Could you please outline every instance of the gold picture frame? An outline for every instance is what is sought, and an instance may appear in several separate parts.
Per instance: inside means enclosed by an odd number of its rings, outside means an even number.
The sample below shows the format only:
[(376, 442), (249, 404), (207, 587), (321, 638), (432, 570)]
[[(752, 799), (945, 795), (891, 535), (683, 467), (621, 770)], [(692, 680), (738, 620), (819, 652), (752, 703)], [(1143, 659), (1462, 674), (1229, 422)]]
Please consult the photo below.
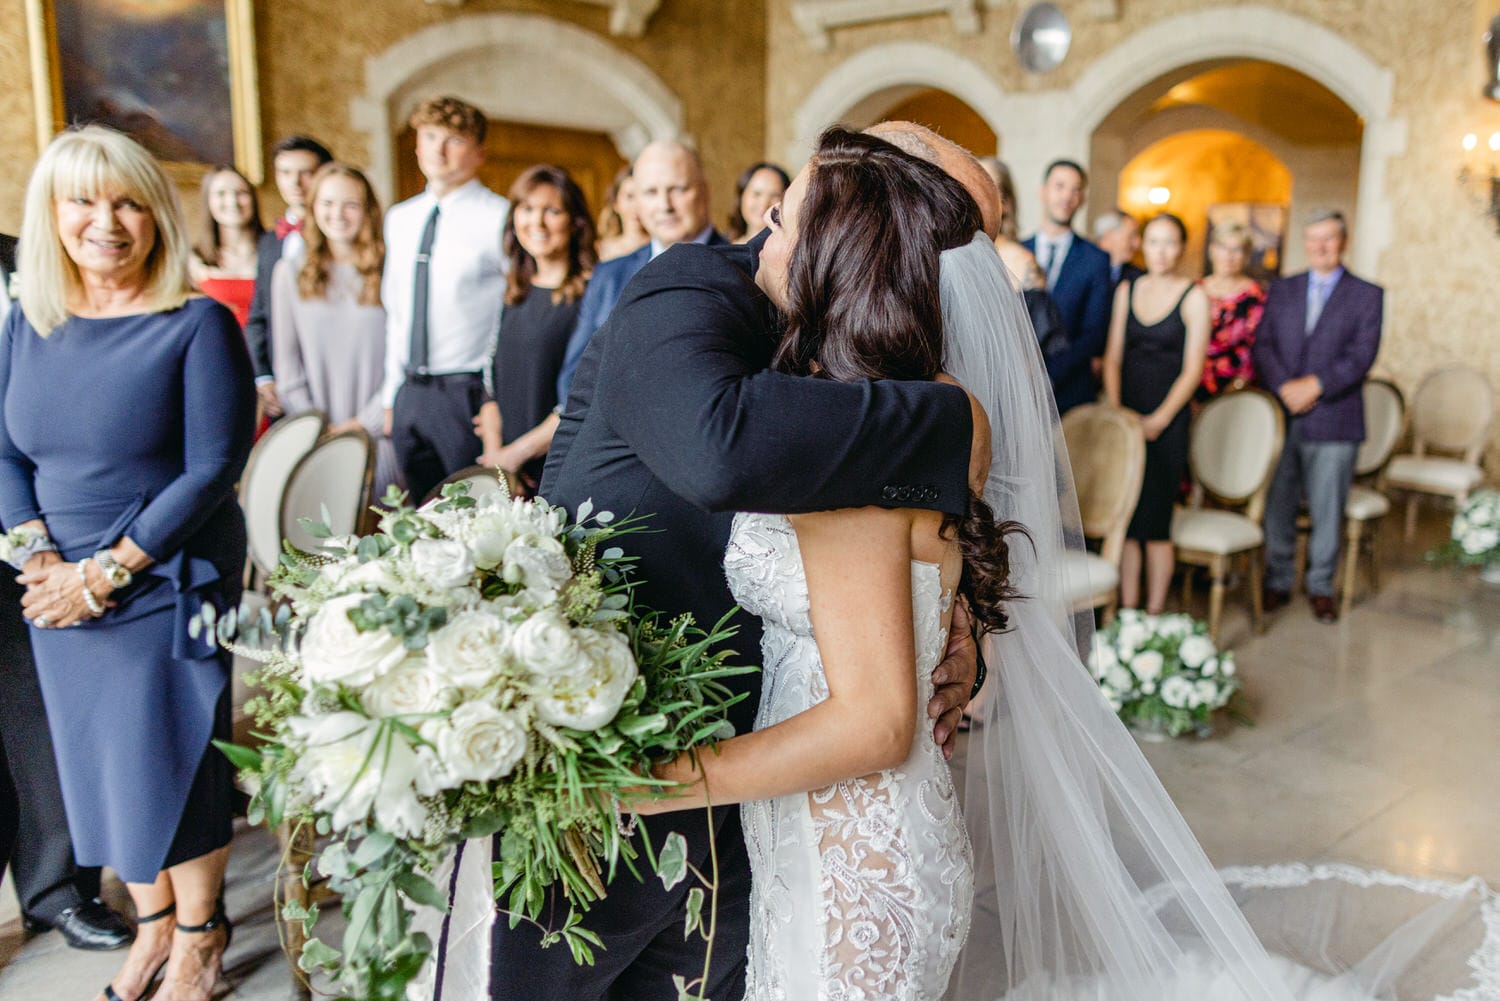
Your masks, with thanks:
[[(223, 36), (227, 45), (227, 74), (212, 73), (208, 87), (182, 87), (167, 91), (181, 105), (201, 116), (226, 111), (232, 138), (232, 162), (254, 185), (264, 182), (264, 171), (254, 24), (254, 0), (180, 0), (176, 6), (181, 17), (216, 20), (222, 9)], [(83, 77), (102, 94), (115, 98), (107, 67), (64, 67), (65, 53), (59, 44), (57, 0), (25, 0), (39, 152), (68, 124), (68, 97), (78, 100), (81, 95), (64, 93), (70, 79)], [(174, 134), (170, 123), (140, 111), (130, 111), (134, 118), (106, 122), (130, 134), (158, 156), (179, 180), (201, 174), (212, 163), (230, 159), (191, 153), (212, 144)], [(122, 8), (137, 11), (142, 5), (125, 0), (62, 0), (74, 13), (89, 13), (94, 24), (107, 25), (112, 12)], [(211, 53), (191, 54), (169, 68), (201, 72), (212, 63)], [(171, 30), (172, 4), (152, 14), (157, 30)], [(191, 107), (191, 100), (221, 101), (226, 88), (218, 85), (221, 79), (227, 86), (229, 108)], [(137, 120), (149, 121), (150, 131), (135, 132), (127, 122)]]

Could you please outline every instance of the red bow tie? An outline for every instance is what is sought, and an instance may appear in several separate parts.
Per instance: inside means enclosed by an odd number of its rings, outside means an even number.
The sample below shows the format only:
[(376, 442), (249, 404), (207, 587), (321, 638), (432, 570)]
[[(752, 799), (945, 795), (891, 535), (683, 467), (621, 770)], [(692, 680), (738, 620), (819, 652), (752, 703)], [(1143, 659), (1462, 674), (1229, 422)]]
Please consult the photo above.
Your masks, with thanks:
[(302, 226), (301, 220), (295, 222), (289, 221), (285, 216), (276, 218), (275, 225), (275, 229), (276, 235), (279, 240), (285, 240), (287, 236), (294, 232), (300, 233)]

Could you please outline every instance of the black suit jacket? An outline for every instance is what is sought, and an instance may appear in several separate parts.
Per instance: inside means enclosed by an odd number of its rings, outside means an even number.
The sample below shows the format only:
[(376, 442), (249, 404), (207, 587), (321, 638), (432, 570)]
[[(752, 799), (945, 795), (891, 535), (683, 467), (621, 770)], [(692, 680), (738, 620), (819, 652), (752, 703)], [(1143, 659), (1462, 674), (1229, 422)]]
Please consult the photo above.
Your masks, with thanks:
[(277, 236), (274, 229), (263, 232), (257, 244), (257, 265), (254, 291), (245, 331), (256, 379), (273, 376), (271, 361), (270, 314), (270, 300), (273, 269), (282, 256), (283, 240)]
[(18, 241), (16, 237), (0, 233), (0, 277), (8, 278), (16, 272), (16, 257)]
[[(1098, 388), (1092, 369), (1094, 358), (1102, 355), (1108, 333), (1113, 285), (1110, 280), (1110, 255), (1076, 233), (1050, 293), (1057, 306), (1069, 338), (1065, 348), (1046, 354), (1045, 362), (1060, 414), (1097, 398)], [(1036, 252), (1036, 236), (1023, 241), (1026, 248)]]

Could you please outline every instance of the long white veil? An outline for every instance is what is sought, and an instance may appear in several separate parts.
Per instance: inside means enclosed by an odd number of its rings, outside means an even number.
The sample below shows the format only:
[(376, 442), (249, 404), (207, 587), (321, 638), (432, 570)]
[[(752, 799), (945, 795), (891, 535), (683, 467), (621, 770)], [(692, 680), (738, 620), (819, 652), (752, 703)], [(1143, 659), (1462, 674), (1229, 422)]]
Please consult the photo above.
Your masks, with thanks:
[[(990, 673), (966, 751), (962, 798), (977, 863), (973, 929), (950, 986), (953, 1001), (1167, 1000), (1282, 1001), (1314, 995), (1289, 985), (1291, 963), (1269, 955), (1131, 736), (1106, 701), (1080, 655), (1091, 643), (1092, 617), (1071, 613), (1065, 580), (1066, 552), (1083, 548), (1079, 510), (1055, 404), (1024, 302), (988, 238), (978, 233), (972, 243), (941, 255), (941, 288), (948, 371), (981, 400), (992, 422), (993, 457), (984, 496), (998, 518), (1023, 524), (1031, 540), (1012, 538), (1012, 574), (1023, 599), (1011, 603), (1011, 629), (984, 642)], [(1391, 963), (1352, 963), (1320, 982), (1317, 997), (1370, 997), (1384, 992), (1396, 972)], [(1447, 915), (1429, 913), (1401, 940), (1419, 949)]]

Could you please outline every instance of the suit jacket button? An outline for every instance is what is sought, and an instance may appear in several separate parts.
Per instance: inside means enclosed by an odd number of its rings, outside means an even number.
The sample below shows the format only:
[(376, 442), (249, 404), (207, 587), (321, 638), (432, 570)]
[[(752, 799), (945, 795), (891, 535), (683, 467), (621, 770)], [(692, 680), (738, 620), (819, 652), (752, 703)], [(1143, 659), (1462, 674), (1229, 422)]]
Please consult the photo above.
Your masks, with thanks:
[(895, 487), (887, 484), (882, 490), (882, 498), (886, 500), (893, 500), (897, 499), (897, 491)]
[(910, 487), (902, 487), (898, 492), (898, 499), (904, 502), (909, 502), (912, 498), (912, 491)]

